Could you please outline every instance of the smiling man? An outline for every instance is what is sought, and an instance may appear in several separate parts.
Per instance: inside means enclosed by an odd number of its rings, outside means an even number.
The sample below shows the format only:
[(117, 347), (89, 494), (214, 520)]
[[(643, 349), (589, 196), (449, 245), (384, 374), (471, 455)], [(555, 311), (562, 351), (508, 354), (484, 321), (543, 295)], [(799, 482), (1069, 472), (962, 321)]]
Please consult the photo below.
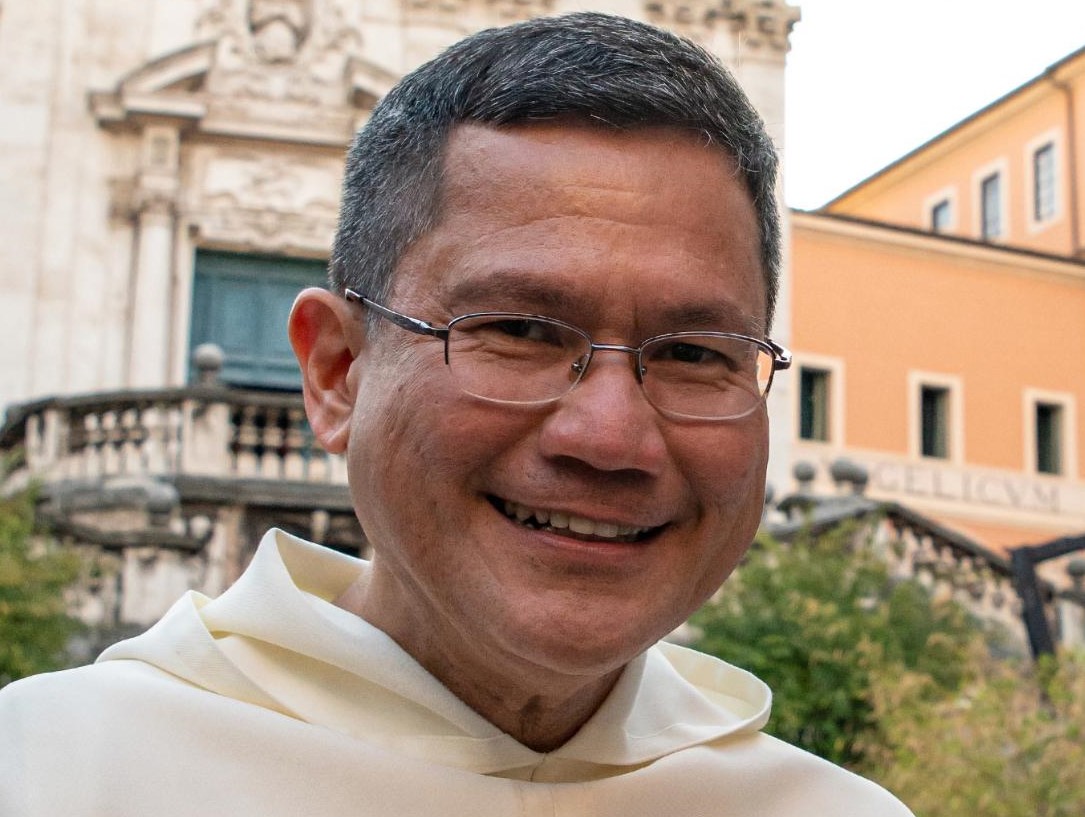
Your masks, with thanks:
[(768, 447), (765, 395), (789, 354), (769, 339), (779, 257), (774, 153), (760, 121), (731, 77), (705, 52), (671, 35), (626, 20), (586, 13), (475, 34), (409, 76), (382, 102), (350, 151), (329, 289), (301, 293), (289, 323), (311, 424), (325, 448), (346, 457), (355, 509), (375, 555), (365, 564), (272, 531), (239, 583), (215, 601), (190, 593), (149, 633), (110, 648), (93, 667), (15, 684), (0, 700), (0, 814), (179, 815), (210, 811), (240, 815), (726, 815), (733, 817), (908, 815), (907, 810), (880, 788), (763, 734), (770, 694), (758, 679), (714, 659), (659, 641), (716, 591), (746, 551), (760, 522)]

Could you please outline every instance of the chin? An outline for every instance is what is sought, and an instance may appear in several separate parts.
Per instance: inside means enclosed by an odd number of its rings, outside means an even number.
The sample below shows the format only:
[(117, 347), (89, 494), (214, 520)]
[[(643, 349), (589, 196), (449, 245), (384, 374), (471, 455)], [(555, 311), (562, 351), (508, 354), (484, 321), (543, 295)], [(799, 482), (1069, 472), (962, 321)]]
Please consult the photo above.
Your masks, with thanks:
[(610, 616), (601, 624), (598, 618), (588, 621), (578, 619), (561, 621), (559, 616), (546, 616), (539, 624), (542, 632), (531, 632), (538, 629), (534, 625), (527, 630), (520, 629), (520, 636), (512, 642), (513, 651), (530, 663), (557, 673), (573, 676), (600, 676), (622, 668), (674, 629), (670, 626), (621, 632), (606, 622), (613, 622), (616, 617)]

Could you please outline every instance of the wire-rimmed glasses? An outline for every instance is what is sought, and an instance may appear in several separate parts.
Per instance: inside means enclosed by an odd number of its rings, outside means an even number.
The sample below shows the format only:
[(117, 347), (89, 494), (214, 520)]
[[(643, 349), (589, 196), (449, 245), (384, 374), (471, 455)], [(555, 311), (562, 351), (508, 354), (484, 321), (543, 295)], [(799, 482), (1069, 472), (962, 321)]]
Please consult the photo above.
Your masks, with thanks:
[(563, 321), (539, 315), (502, 312), (477, 312), (455, 317), (443, 328), (390, 309), (348, 288), (345, 299), (370, 309), (402, 329), (443, 340), (445, 362), (461, 391), (485, 401), (522, 406), (544, 405), (560, 399), (584, 378), (596, 351), (613, 351), (633, 355), (634, 373), (649, 403), (664, 415), (676, 419), (719, 421), (743, 417), (755, 410), (769, 392), (775, 372), (791, 366), (791, 352), (771, 341), (728, 332), (676, 332), (653, 336), (637, 346), (595, 343), (588, 333)]

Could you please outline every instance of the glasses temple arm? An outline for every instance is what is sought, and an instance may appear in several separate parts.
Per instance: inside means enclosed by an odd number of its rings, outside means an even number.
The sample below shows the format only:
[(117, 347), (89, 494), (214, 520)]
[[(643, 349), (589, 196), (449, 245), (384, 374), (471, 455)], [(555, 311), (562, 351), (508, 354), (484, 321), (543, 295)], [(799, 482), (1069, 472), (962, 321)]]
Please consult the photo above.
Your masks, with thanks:
[(770, 346), (773, 352), (773, 366), (775, 370), (784, 370), (790, 368), (793, 360), (792, 353), (786, 348), (770, 339), (766, 339), (766, 343)]
[(427, 322), (402, 314), (380, 304), (350, 289), (345, 289), (344, 296), (348, 302), (357, 303), (370, 309), (399, 327), (417, 334), (434, 336), (444, 340), (448, 334), (448, 329), (433, 326)]

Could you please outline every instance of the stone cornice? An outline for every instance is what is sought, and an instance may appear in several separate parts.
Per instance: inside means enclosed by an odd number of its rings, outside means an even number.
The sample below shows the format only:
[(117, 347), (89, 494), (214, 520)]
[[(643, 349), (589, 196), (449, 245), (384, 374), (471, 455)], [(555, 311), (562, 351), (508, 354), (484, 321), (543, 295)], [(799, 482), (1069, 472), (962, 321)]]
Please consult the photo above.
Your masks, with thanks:
[(1085, 262), (1071, 258), (1041, 253), (1024, 248), (992, 244), (959, 236), (937, 235), (923, 230), (836, 214), (791, 210), (791, 222), (793, 231), (806, 230), (854, 240), (881, 244), (921, 253), (939, 253), (947, 257), (966, 258), (1019, 274), (1048, 276), (1085, 286)]
[(696, 39), (718, 25), (728, 25), (745, 50), (767, 49), (777, 52), (785, 52), (790, 48), (789, 34), (801, 15), (799, 8), (791, 6), (781, 0), (646, 0), (645, 7), (648, 17), (654, 22), (692, 36)]

